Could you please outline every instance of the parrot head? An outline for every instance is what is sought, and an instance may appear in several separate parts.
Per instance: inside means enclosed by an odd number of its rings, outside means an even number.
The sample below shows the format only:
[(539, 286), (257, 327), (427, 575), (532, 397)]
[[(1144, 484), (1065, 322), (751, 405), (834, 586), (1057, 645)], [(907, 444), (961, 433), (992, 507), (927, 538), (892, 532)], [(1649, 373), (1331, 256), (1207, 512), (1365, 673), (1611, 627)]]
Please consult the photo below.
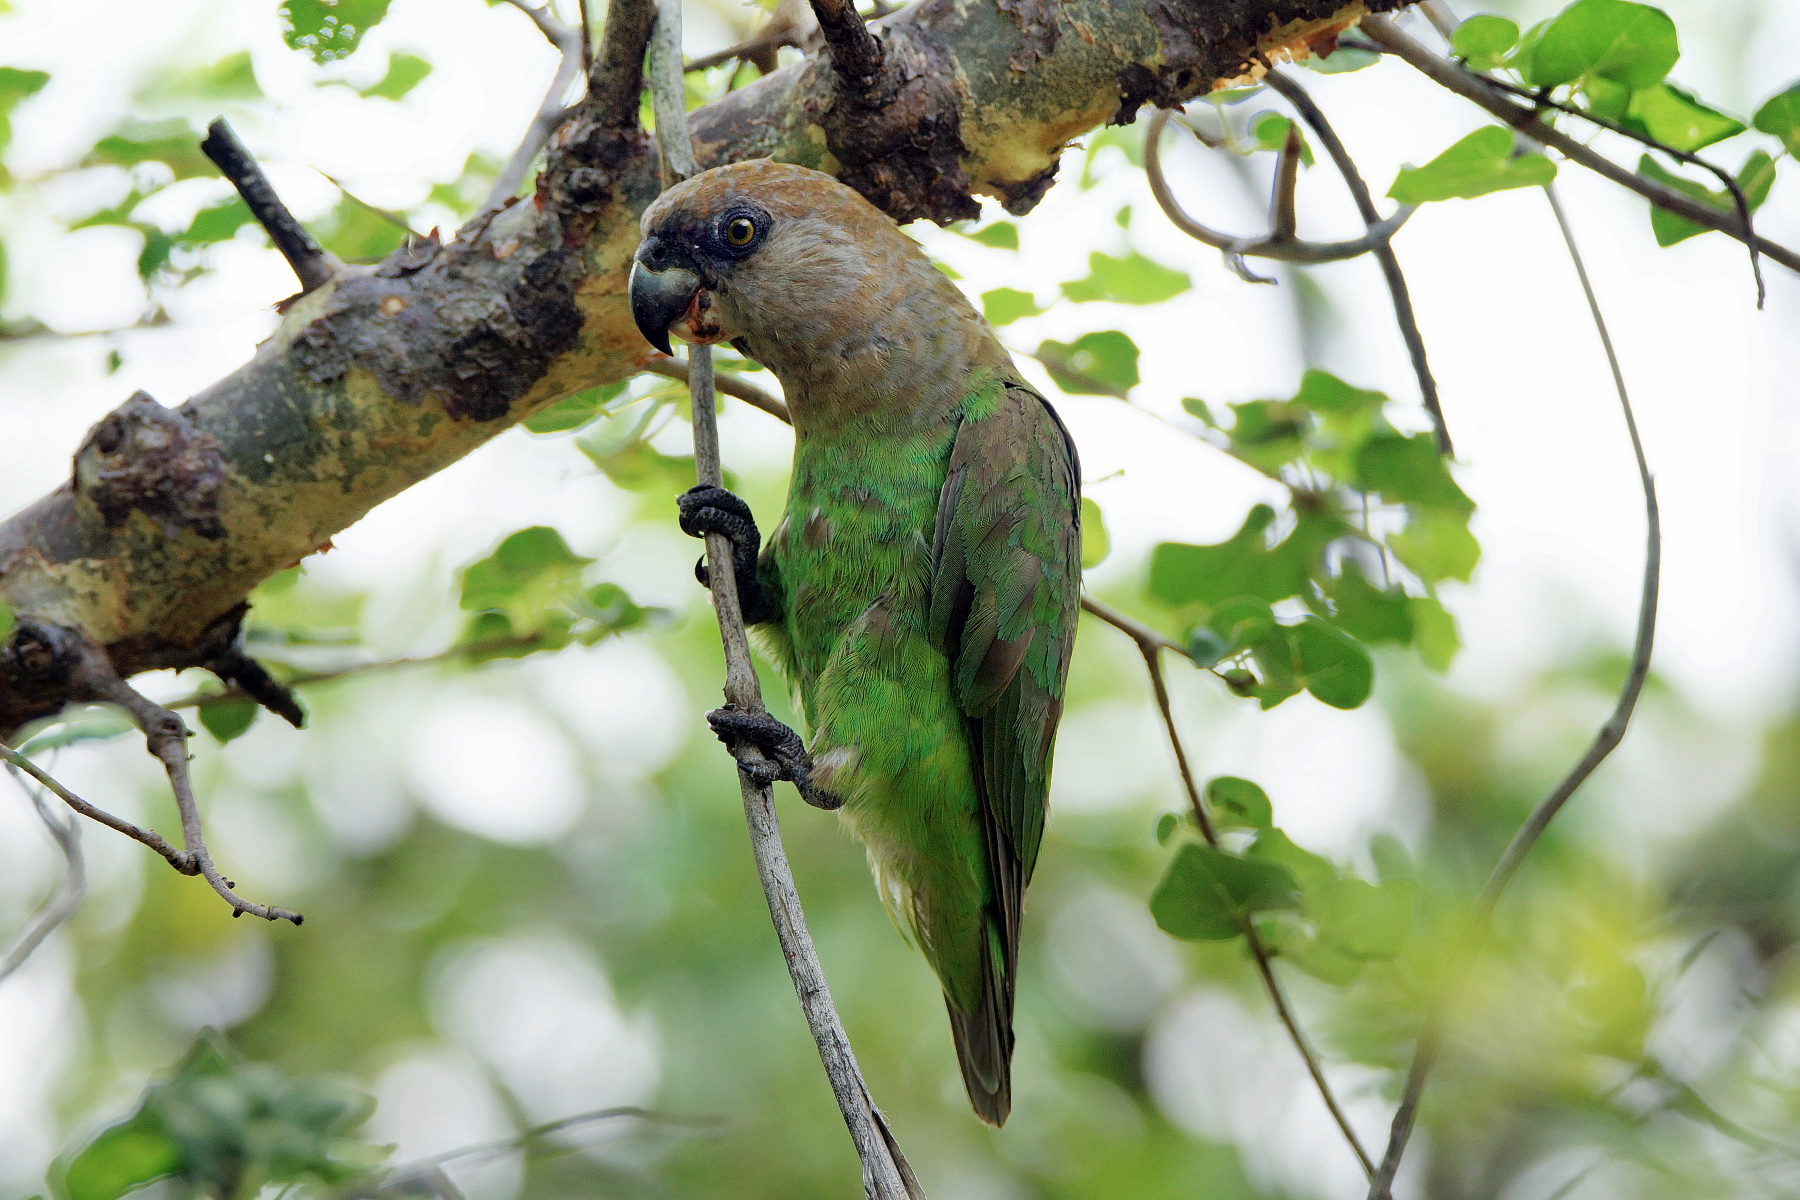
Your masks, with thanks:
[(891, 219), (850, 188), (821, 172), (765, 159), (717, 166), (669, 189), (646, 211), (628, 287), (635, 324), (651, 344), (668, 354), (671, 332), (692, 343), (732, 342), (781, 376), (834, 362), (847, 369), (871, 355), (884, 361), (921, 339), (940, 344), (949, 358), (967, 354), (993, 336), (957, 288)]

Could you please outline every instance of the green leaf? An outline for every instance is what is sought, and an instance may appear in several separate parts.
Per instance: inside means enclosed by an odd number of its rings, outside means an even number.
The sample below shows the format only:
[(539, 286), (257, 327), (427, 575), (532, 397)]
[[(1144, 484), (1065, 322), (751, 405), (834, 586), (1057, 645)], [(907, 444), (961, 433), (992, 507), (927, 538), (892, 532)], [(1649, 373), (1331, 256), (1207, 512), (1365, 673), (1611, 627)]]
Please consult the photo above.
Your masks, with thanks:
[(999, 221), (963, 235), (981, 244), (994, 248), (1016, 251), (1020, 247), (1017, 226), (1008, 221)]
[(248, 50), (242, 50), (201, 68), (184, 72), (167, 81), (159, 90), (188, 95), (210, 101), (250, 101), (262, 98), (262, 92), (256, 81), (252, 57)]
[(1249, 598), (1270, 604), (1302, 591), (1314, 569), (1322, 562), (1325, 546), (1347, 531), (1339, 515), (1326, 509), (1300, 511), (1291, 534), (1273, 547), (1267, 547), (1264, 535), (1276, 516), (1267, 504), (1253, 507), (1240, 530), (1225, 542), (1212, 545), (1159, 544), (1152, 553), (1148, 592), (1153, 598), (1176, 608), (1195, 606), (1209, 610), (1225, 601)]
[(1211, 668), (1234, 651), (1228, 640), (1205, 625), (1200, 625), (1191, 630), (1185, 653), (1195, 666), (1204, 669)]
[(376, 262), (384, 258), (400, 245), (407, 235), (407, 231), (392, 221), (346, 195), (342, 197), (325, 219), (312, 225), (312, 232), (322, 246), (347, 262), (364, 263)]
[(544, 409), (522, 422), (523, 427), (533, 434), (559, 433), (581, 428), (603, 415), (609, 403), (626, 389), (628, 381), (622, 380), (613, 384), (584, 389)]
[(1267, 475), (1280, 479), (1280, 468), (1298, 458), (1305, 448), (1305, 437), (1311, 425), (1307, 411), (1286, 401), (1261, 400), (1229, 405), (1236, 418), (1230, 432), (1232, 454)]
[(1123, 398), (1139, 381), (1138, 365), (1139, 352), (1134, 342), (1122, 331), (1102, 331), (1084, 335), (1071, 344), (1048, 340), (1041, 343), (1036, 355), (1059, 388), (1070, 394), (1108, 395)]
[(606, 431), (603, 421), (576, 439), (577, 447), (617, 486), (633, 492), (662, 491), (672, 495), (692, 486), (695, 475), (695, 465), (692, 456), (668, 456), (640, 438), (616, 447), (609, 446), (610, 439), (593, 435)]
[(1456, 56), (1462, 58), (1471, 69), (1481, 71), (1497, 69), (1505, 65), (1506, 57), (1518, 43), (1520, 36), (1520, 27), (1510, 19), (1490, 14), (1477, 14), (1466, 19), (1457, 27), (1451, 41), (1451, 49)]
[[(10, 142), (12, 132), (10, 118), (11, 111), (18, 103), (39, 91), (46, 85), (50, 77), (47, 72), (0, 66), (0, 152), (4, 150)], [(4, 170), (0, 167), (0, 187), (5, 186), (9, 179)]]
[(41, 91), (47, 84), (50, 78), (49, 73), (43, 71), (0, 66), (0, 112), (9, 111), (21, 101)]
[(248, 700), (236, 700), (202, 705), (198, 710), (198, 717), (202, 726), (221, 744), (228, 743), (248, 731), (257, 718), (260, 708), (255, 702)]
[(181, 1148), (153, 1115), (140, 1112), (132, 1121), (106, 1129), (70, 1162), (61, 1188), (69, 1200), (114, 1200), (140, 1185), (175, 1174), (184, 1164)]
[(1282, 955), (1295, 966), (1325, 983), (1341, 987), (1353, 982), (1361, 975), (1365, 962), (1315, 937), (1298, 938), (1295, 944), (1283, 948)]
[[(1735, 200), (1726, 189), (1715, 190), (1665, 169), (1648, 153), (1640, 158), (1639, 173), (1668, 187), (1725, 212), (1735, 212)], [(1765, 150), (1753, 151), (1735, 178), (1752, 213), (1767, 199), (1775, 178), (1775, 161)], [(1652, 229), (1658, 245), (1666, 247), (1713, 230), (1653, 205), (1650, 212)]]
[(1419, 204), (1456, 198), (1473, 198), (1498, 191), (1546, 184), (1556, 176), (1556, 165), (1541, 154), (1533, 153), (1513, 156), (1513, 134), (1501, 126), (1488, 126), (1469, 134), (1422, 167), (1402, 167), (1387, 194), (1401, 204)]
[(1625, 0), (1577, 0), (1544, 27), (1531, 53), (1527, 74), (1532, 85), (1543, 87), (1577, 82), (1585, 77), (1596, 77), (1637, 88), (1647, 88), (1663, 80), (1680, 56), (1675, 24), (1662, 10)]
[(66, 715), (49, 729), (32, 737), (18, 749), (23, 755), (34, 756), (52, 750), (87, 742), (109, 741), (133, 731), (136, 727), (116, 710), (94, 707), (74, 716)]
[(464, 572), (459, 603), (463, 610), (515, 612), (521, 607), (538, 608), (578, 580), (582, 568), (594, 560), (573, 554), (559, 532), (550, 527), (536, 526), (520, 530), (505, 538), (490, 556), (470, 565)]
[(1192, 281), (1186, 273), (1166, 267), (1134, 251), (1121, 259), (1098, 252), (1090, 253), (1089, 274), (1085, 279), (1063, 283), (1062, 292), (1067, 298), (1076, 302), (1103, 300), (1126, 304), (1143, 305), (1163, 302), (1189, 289)]
[(1777, 137), (1791, 156), (1800, 157), (1800, 82), (1796, 82), (1763, 103), (1754, 115), (1753, 124), (1757, 130)]
[(428, 61), (417, 56), (403, 53), (390, 54), (388, 68), (382, 79), (359, 94), (365, 97), (376, 97), (399, 101), (419, 83), (431, 73), (432, 67)]
[(1214, 89), (1203, 97), (1217, 105), (1233, 105), (1263, 93), (1264, 85), (1257, 84), (1242, 87)]
[(1437, 453), (1432, 435), (1421, 433), (1408, 437), (1391, 433), (1372, 438), (1363, 445), (1356, 458), (1356, 486), (1365, 491), (1377, 492), (1388, 502), (1467, 515), (1475, 505), (1453, 480), (1445, 462)]
[(1381, 392), (1355, 388), (1327, 371), (1310, 369), (1302, 375), (1301, 385), (1292, 402), (1316, 413), (1338, 416), (1349, 416), (1378, 411), (1388, 398)]
[(1361, 959), (1390, 959), (1400, 954), (1410, 933), (1417, 886), (1412, 880), (1397, 880), (1376, 886), (1356, 878), (1338, 878), (1305, 895), (1305, 910), (1316, 924), (1318, 940), (1350, 956)]
[(1315, 616), (1308, 616), (1302, 623), (1287, 628), (1287, 635), (1295, 652), (1296, 674), (1302, 686), (1321, 702), (1335, 708), (1346, 710), (1357, 708), (1369, 698), (1373, 683), (1373, 664), (1366, 648), (1341, 630)]
[[(0, 641), (3, 641), (10, 636), (17, 623), (13, 609), (2, 599), (0, 599)], [(0, 260), (0, 278), (3, 278), (3, 260)]]
[(1411, 512), (1404, 529), (1388, 537), (1387, 544), (1403, 564), (1429, 585), (1449, 579), (1467, 581), (1480, 557), (1480, 545), (1468, 529), (1467, 516), (1442, 510), (1422, 509)]
[(1691, 152), (1743, 132), (1746, 127), (1743, 123), (1696, 100), (1691, 94), (1665, 83), (1659, 83), (1649, 88), (1632, 91), (1627, 113), (1648, 135), (1669, 146)]
[(1158, 926), (1170, 935), (1187, 940), (1227, 940), (1243, 932), (1243, 921), (1253, 912), (1298, 906), (1294, 879), (1280, 864), (1233, 856), (1192, 841), (1181, 846), (1151, 898), (1150, 908)]
[(1101, 511), (1097, 503), (1089, 497), (1083, 497), (1080, 506), (1082, 565), (1084, 570), (1096, 566), (1106, 558), (1109, 551), (1109, 540)]
[(1247, 857), (1268, 862), (1283, 868), (1296, 880), (1301, 888), (1310, 893), (1340, 878), (1340, 873), (1330, 861), (1296, 845), (1282, 829), (1272, 827), (1258, 833), (1256, 839), (1245, 853)]
[[(1259, 149), (1267, 151), (1279, 151), (1284, 148), (1290, 132), (1298, 134), (1300, 129), (1291, 119), (1273, 111), (1255, 115), (1250, 119), (1249, 126), (1252, 140)], [(1309, 167), (1315, 162), (1310, 145), (1304, 135), (1299, 136), (1299, 151), (1302, 164)]]
[(200, 210), (194, 217), (186, 231), (177, 238), (180, 242), (206, 244), (230, 240), (243, 225), (254, 223), (254, 219), (243, 199), (235, 198), (213, 207)]
[(180, 117), (152, 122), (129, 120), (95, 145), (82, 160), (83, 166), (108, 164), (126, 166), (152, 161), (161, 161), (170, 168), (176, 180), (217, 175), (218, 171), (199, 149), (202, 137)]
[(1204, 623), (1196, 628), (1209, 630), (1221, 638), (1224, 649), (1220, 657), (1235, 654), (1264, 642), (1274, 631), (1276, 623), (1272, 608), (1266, 600), (1240, 595), (1212, 606), (1206, 615)]
[(168, 260), (175, 246), (175, 239), (153, 227), (138, 226), (145, 240), (137, 262), (138, 273), (146, 282)]
[(366, 32), (385, 17), (390, 0), (284, 0), (278, 9), (284, 40), (290, 48), (305, 51), (318, 63), (323, 64), (342, 59), (353, 53)]
[(1377, 590), (1366, 578), (1360, 565), (1355, 560), (1346, 560), (1338, 576), (1327, 589), (1334, 609), (1332, 621), (1365, 645), (1407, 644), (1413, 639), (1414, 623), (1410, 599), (1398, 584)]
[(1407, 603), (1413, 629), (1413, 642), (1422, 661), (1432, 671), (1440, 673), (1448, 670), (1460, 645), (1455, 621), (1438, 600), (1428, 597), (1411, 597)]
[(1237, 777), (1221, 776), (1208, 781), (1205, 794), (1209, 809), (1215, 823), (1222, 827), (1240, 826), (1261, 830), (1270, 828), (1272, 823), (1272, 806), (1265, 792), (1256, 783)]
[(1003, 287), (983, 293), (981, 297), (984, 316), (993, 326), (1002, 327), (1020, 318), (1036, 315), (1042, 312), (1031, 293)]
[(1380, 55), (1376, 52), (1350, 46), (1340, 46), (1327, 55), (1323, 56), (1314, 55), (1301, 60), (1299, 65), (1322, 74), (1336, 74), (1361, 70), (1380, 61)]
[(1175, 813), (1164, 813), (1158, 819), (1155, 831), (1155, 836), (1159, 845), (1166, 846), (1180, 825), (1181, 817)]

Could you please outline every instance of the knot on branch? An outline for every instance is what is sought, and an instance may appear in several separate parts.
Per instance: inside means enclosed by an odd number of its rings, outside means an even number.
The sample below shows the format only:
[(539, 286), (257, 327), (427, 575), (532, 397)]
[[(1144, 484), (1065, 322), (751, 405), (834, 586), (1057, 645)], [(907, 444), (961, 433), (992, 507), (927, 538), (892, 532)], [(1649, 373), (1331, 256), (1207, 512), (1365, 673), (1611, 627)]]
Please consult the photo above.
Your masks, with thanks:
[(73, 483), (77, 495), (92, 504), (108, 529), (122, 526), (134, 509), (142, 512), (172, 539), (185, 529), (215, 541), (226, 535), (218, 514), (219, 493), (226, 476), (217, 441), (210, 434), (193, 426), (181, 412), (164, 408), (140, 390), (91, 429), (74, 457)]
[[(651, 154), (649, 137), (635, 125), (636, 109), (632, 110), (633, 125), (622, 128), (604, 122), (596, 108), (589, 108), (564, 127), (547, 151), (545, 165), (537, 179), (535, 201), (539, 208), (557, 212), (568, 225), (570, 245), (580, 244), (586, 237), (597, 215), (626, 199), (627, 181), (643, 172)], [(654, 182), (636, 206), (642, 209), (655, 194)]]
[(65, 628), (26, 616), (19, 616), (13, 632), (0, 652), (0, 661), (10, 673), (41, 688), (52, 688), (64, 684), (81, 658), (82, 644), (78, 636)]
[[(827, 105), (809, 102), (809, 117), (824, 129), (828, 148), (841, 165), (838, 177), (902, 224), (925, 217), (942, 224), (978, 217), (981, 209), (971, 194), (971, 182), (961, 162), (967, 150), (960, 133), (960, 103), (955, 84), (955, 72), (943, 48), (908, 25), (885, 31), (880, 40), (879, 81), (864, 91), (855, 91), (855, 77), (847, 81), (841, 61), (837, 65), (839, 82)], [(1046, 178), (1031, 202), (1049, 185)]]

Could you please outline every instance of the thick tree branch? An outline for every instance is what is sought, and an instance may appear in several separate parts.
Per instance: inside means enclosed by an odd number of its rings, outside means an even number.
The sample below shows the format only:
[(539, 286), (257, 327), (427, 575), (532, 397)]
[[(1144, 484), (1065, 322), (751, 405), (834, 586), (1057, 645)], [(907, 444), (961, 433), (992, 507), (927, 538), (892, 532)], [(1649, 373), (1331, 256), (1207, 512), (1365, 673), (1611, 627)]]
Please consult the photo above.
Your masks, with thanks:
[(293, 269), (305, 293), (321, 287), (335, 275), (336, 264), (287, 209), (258, 165), (223, 118), (217, 118), (208, 126), (208, 137), (201, 142), (201, 149), (238, 191), (252, 214)]
[(1564, 805), (1622, 741), (1648, 676), (1653, 650), (1660, 581), (1660, 516), (1654, 481), (1645, 456), (1619, 360), (1565, 213), (1552, 184), (1546, 191), (1609, 364), (1639, 474), (1646, 510), (1646, 556), (1632, 661), (1614, 710), (1582, 758), (1537, 806), (1510, 841), (1489, 876), (1476, 905), (1465, 941), (1424, 1021), (1379, 1171), (1370, 1183), (1369, 1200), (1386, 1200), (1413, 1130), (1424, 1088), (1442, 1045), (1450, 1009), (1473, 960), (1489, 932), (1501, 896), (1534, 845)]
[(1379, 48), (1403, 60), (1440, 85), (1469, 100), (1529, 138), (1554, 149), (1571, 160), (1646, 198), (1654, 205), (1711, 230), (1722, 231), (1790, 269), (1800, 272), (1800, 253), (1755, 234), (1738, 213), (1712, 207), (1620, 165), (1541, 121), (1533, 108), (1516, 103), (1496, 83), (1430, 51), (1385, 18), (1373, 16), (1362, 21), (1361, 29)]
[[(1406, 281), (1389, 236), (1371, 250), (1380, 264), (1394, 310), (1421, 391), (1422, 403), (1432, 420), (1438, 453), (1447, 457), (1454, 453), (1435, 380), (1429, 366), (1424, 341), (1417, 322)], [(1270, 70), (1264, 80), (1290, 102), (1319, 137), (1350, 192), (1360, 214), (1371, 234), (1382, 224), (1368, 188), (1352, 158), (1323, 113), (1303, 87), (1278, 70)]]
[[(869, 1200), (925, 1200), (922, 1192), (865, 1083), (812, 941), (781, 837), (771, 786), (751, 773), (762, 757), (754, 746), (732, 747), (738, 761), (740, 790), (758, 874), (794, 988), (862, 1166), (863, 1186)], [(650, 45), (650, 81), (666, 187), (698, 173), (685, 113), (679, 0), (662, 0)], [(705, 538), (708, 575), (726, 662), (725, 698), (728, 706), (747, 713), (766, 716), (737, 591), (732, 545), (723, 533), (709, 532)], [(723, 484), (710, 345), (694, 344), (689, 349), (688, 374), (693, 420), (697, 484), (718, 487)]]
[[(43, 625), (77, 631), (103, 648), (119, 674), (201, 665), (219, 651), (215, 629), (261, 580), (309, 555), (372, 508), (569, 393), (640, 371), (649, 355), (630, 318), (624, 287), (639, 213), (658, 191), (652, 151), (636, 124), (649, 15), (644, 4), (614, 0), (586, 99), (551, 141), (533, 199), (475, 219), (447, 244), (420, 239), (375, 268), (347, 267), (288, 306), (275, 333), (246, 365), (173, 410), (136, 400), (101, 423), (80, 451), (78, 477), (0, 525), (0, 601)], [(963, 5), (914, 5), (882, 21), (883, 57), (904, 66), (908, 80), (892, 104), (875, 110), (846, 101), (830, 60), (814, 56), (744, 86), (691, 115), (700, 166), (764, 155), (839, 172), (898, 219), (958, 217), (985, 193), (1022, 212), (1040, 197), (1069, 138), (1147, 102), (1177, 103), (1342, 20), (1347, 0), (1246, 0), (1223, 12), (1149, 0), (1066, 0), (1053, 11), (973, 0)], [(59, 711), (73, 696), (52, 677), (26, 671), (20, 647), (0, 647), (0, 734)]]

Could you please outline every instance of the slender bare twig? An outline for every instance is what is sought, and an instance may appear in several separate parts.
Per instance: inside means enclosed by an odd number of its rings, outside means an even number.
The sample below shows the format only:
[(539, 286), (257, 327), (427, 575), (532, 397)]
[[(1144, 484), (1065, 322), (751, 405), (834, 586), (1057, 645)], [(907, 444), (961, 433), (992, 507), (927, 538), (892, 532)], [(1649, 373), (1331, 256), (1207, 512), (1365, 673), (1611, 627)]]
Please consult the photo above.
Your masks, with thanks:
[(150, 754), (162, 761), (174, 795), (183, 830), (184, 846), (198, 872), (232, 908), (234, 917), (247, 913), (270, 921), (287, 920), (298, 926), (304, 921), (301, 914), (285, 908), (250, 902), (236, 895), (233, 882), (223, 877), (211, 859), (191, 779), (187, 741), (191, 734), (179, 716), (145, 697), (116, 676), (101, 680), (100, 697), (123, 708), (144, 733)]
[[(864, 1191), (871, 1200), (923, 1200), (923, 1193), (869, 1092), (836, 1009), (809, 933), (781, 837), (771, 786), (740, 770), (738, 778), (758, 873), (795, 990), (862, 1165)], [(686, 120), (681, 63), (680, 0), (662, 0), (650, 42), (650, 83), (666, 186), (698, 173)], [(723, 534), (709, 533), (705, 539), (712, 594), (726, 660), (726, 702), (752, 714), (765, 713), (736, 587), (731, 544)], [(710, 346), (692, 345), (689, 364), (697, 480), (701, 485), (722, 485)], [(739, 748), (740, 762), (751, 755), (752, 747)]]
[(332, 279), (338, 267), (335, 259), (322, 249), (285, 206), (258, 165), (223, 118), (217, 118), (208, 126), (208, 137), (201, 142), (201, 149), (238, 191), (252, 214), (296, 273), (304, 292), (313, 290)]
[(46, 939), (69, 919), (80, 906), (86, 894), (86, 870), (80, 843), (79, 825), (72, 818), (60, 819), (52, 812), (41, 787), (27, 786), (22, 771), (13, 766), (13, 775), (58, 849), (64, 861), (64, 873), (56, 889), (41, 907), (30, 924), (0, 960), (0, 984), (17, 971)]
[(165, 328), (175, 323), (166, 311), (159, 306), (154, 308), (141, 319), (129, 325), (101, 329), (64, 332), (50, 328), (34, 318), (29, 318), (0, 327), (0, 344), (37, 340), (69, 340), (94, 337), (113, 337), (142, 329)]
[[(1659, 151), (1680, 162), (1708, 171), (1721, 183), (1732, 199), (1734, 208), (1745, 229), (1753, 231), (1752, 208), (1741, 185), (1730, 171), (1691, 152), (1674, 147), (1648, 135), (1576, 106), (1552, 99), (1545, 89), (1533, 91), (1500, 79), (1484, 76), (1498, 89), (1524, 99), (1541, 108), (1545, 107), (1586, 120), (1613, 133)], [(1766, 288), (1760, 264), (1757, 239), (1753, 236), (1747, 242), (1751, 268), (1757, 291), (1757, 308), (1763, 308), (1766, 296)]]
[[(1082, 608), (1132, 638), (1143, 657), (1163, 724), (1196, 822), (1208, 844), (1218, 849), (1219, 839), (1196, 782), (1176, 726), (1161, 660), (1163, 650), (1182, 651), (1166, 637), (1107, 606), (1083, 595)], [(1303, 1061), (1320, 1096), (1366, 1175), (1373, 1175), (1374, 1165), (1338, 1102), (1314, 1050), (1294, 1014), (1274, 970), (1269, 951), (1251, 920), (1245, 917), (1242, 926), (1246, 941), (1279, 1019)]]
[[(1430, 369), (1424, 342), (1410, 298), (1409, 289), (1389, 236), (1371, 249), (1380, 266), (1421, 393), (1422, 402), (1432, 422), (1439, 455), (1450, 456), (1453, 450), (1435, 379)], [(1317, 135), (1345, 183), (1367, 227), (1373, 233), (1381, 222), (1368, 188), (1348, 151), (1310, 94), (1295, 81), (1278, 70), (1270, 70), (1264, 80), (1291, 103)]]
[(1430, 51), (1384, 17), (1366, 16), (1360, 28), (1378, 48), (1401, 59), (1438, 84), (1472, 102), (1526, 136), (1557, 151), (1569, 159), (1646, 198), (1656, 206), (1710, 230), (1722, 231), (1792, 270), (1800, 271), (1800, 253), (1758, 235), (1737, 213), (1715, 208), (1611, 161), (1591, 148), (1542, 122), (1534, 110), (1514, 102), (1496, 83)]
[[(791, 419), (786, 405), (782, 400), (740, 378), (730, 375), (715, 375), (715, 390), (737, 398), (791, 425)], [(690, 379), (690, 367), (686, 361), (658, 354), (652, 357), (644, 366), (645, 371), (685, 383)]]
[(1449, 1009), (1468, 968), (1488, 933), (1499, 899), (1534, 845), (1566, 802), (1622, 741), (1647, 678), (1653, 649), (1660, 579), (1660, 516), (1656, 494), (1618, 358), (1567, 217), (1552, 186), (1545, 190), (1572, 260), (1612, 374), (1639, 473), (1646, 509), (1647, 541), (1645, 566), (1632, 662), (1614, 710), (1580, 761), (1535, 808), (1508, 844), (1489, 877), (1476, 904), (1464, 946), (1426, 1015), (1379, 1171), (1371, 1183), (1368, 1200), (1385, 1200), (1415, 1124), (1420, 1098), (1443, 1042)]
[(879, 104), (884, 97), (884, 54), (880, 40), (869, 29), (853, 0), (810, 0), (812, 10), (831, 54), (838, 79), (847, 92), (868, 104)]
[[(1145, 133), (1145, 171), (1155, 199), (1173, 225), (1189, 236), (1224, 253), (1231, 268), (1248, 282), (1273, 282), (1250, 272), (1243, 262), (1245, 256), (1263, 257), (1278, 261), (1313, 264), (1340, 261), (1375, 251), (1392, 237), (1416, 209), (1404, 205), (1389, 219), (1372, 224), (1363, 238), (1333, 243), (1313, 243), (1276, 230), (1262, 237), (1237, 237), (1215, 231), (1192, 218), (1181, 206), (1166, 181), (1160, 158), (1160, 138), (1171, 117), (1168, 109), (1153, 112)], [(1282, 202), (1278, 185), (1273, 206), (1278, 212)]]
[(23, 754), (0, 743), (0, 760), (29, 776), (75, 811), (148, 847), (163, 857), (179, 872), (190, 875), (198, 872), (191, 855), (177, 849), (153, 830), (147, 830), (94, 806), (67, 789)]
[(583, 17), (584, 29), (566, 26), (557, 20), (548, 3), (534, 7), (521, 0), (505, 1), (527, 15), (561, 56), (551, 83), (522, 140), (499, 171), (475, 218), (500, 208), (515, 194), (531, 164), (554, 133), (576, 108), (563, 102), (575, 78), (585, 75), (584, 69), (591, 55)]

